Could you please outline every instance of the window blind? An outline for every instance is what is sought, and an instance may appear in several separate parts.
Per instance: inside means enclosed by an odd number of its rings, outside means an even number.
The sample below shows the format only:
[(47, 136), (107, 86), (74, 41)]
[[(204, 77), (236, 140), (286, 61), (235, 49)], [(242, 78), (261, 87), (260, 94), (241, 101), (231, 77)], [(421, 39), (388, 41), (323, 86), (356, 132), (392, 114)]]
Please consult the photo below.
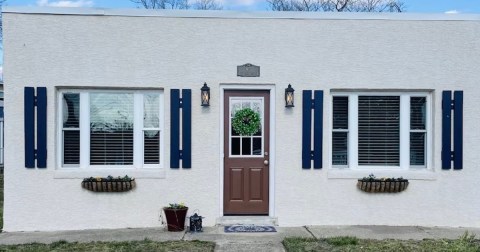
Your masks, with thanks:
[(144, 132), (144, 164), (160, 164), (160, 129), (159, 100), (159, 94), (146, 94), (143, 96), (144, 106), (143, 128)]
[(348, 165), (348, 155), (347, 151), (348, 145), (348, 97), (333, 96), (333, 121), (332, 144), (332, 165)]
[(133, 123), (134, 117), (133, 98), (133, 94), (113, 93), (92, 93), (90, 96), (90, 165), (133, 165)]
[(399, 166), (400, 148), (400, 96), (359, 96), (358, 103), (358, 165), (384, 166)]

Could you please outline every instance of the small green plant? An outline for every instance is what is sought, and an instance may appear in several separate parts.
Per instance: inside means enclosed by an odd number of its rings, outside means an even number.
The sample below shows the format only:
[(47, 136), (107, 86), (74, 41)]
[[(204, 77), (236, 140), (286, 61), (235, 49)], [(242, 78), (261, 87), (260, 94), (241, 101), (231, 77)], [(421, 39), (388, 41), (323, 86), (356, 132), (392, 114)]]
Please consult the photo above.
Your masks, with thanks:
[(392, 177), (391, 178), (387, 177), (377, 178), (374, 174), (370, 174), (366, 177), (361, 178), (363, 179), (359, 179), (359, 181), (366, 182), (407, 182), (408, 180), (403, 178), (403, 177), (396, 178)]
[(169, 206), (165, 207), (168, 209), (183, 209), (187, 208), (183, 202), (179, 202), (181, 203), (169, 203)]
[(135, 180), (135, 179), (126, 175), (123, 177), (120, 176), (116, 177), (110, 175), (106, 177), (94, 177), (84, 178), (83, 181), (86, 182), (130, 182)]

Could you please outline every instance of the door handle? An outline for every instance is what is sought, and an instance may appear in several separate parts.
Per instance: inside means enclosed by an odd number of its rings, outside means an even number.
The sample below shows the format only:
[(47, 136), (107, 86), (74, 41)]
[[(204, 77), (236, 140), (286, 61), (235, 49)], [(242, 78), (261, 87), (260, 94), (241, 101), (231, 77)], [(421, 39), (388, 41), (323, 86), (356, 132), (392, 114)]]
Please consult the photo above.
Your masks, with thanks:
[(268, 160), (264, 160), (264, 165), (268, 165), (269, 163), (269, 161)]

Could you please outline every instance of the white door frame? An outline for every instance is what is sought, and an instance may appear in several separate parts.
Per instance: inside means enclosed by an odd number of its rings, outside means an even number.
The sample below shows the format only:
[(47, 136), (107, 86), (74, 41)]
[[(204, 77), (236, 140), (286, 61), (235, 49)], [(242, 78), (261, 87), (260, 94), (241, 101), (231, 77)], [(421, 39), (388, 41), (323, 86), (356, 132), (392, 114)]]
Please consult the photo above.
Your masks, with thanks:
[(275, 104), (276, 100), (276, 92), (274, 84), (258, 84), (220, 83), (219, 105), (220, 109), (219, 123), (220, 135), (219, 148), (220, 170), (219, 182), (220, 186), (219, 191), (220, 195), (219, 212), (220, 217), (224, 216), (223, 206), (224, 202), (224, 155), (224, 94), (225, 90), (268, 90), (270, 93), (270, 139), (269, 143), (270, 147), (269, 160), (269, 216), (274, 218), (275, 214), (274, 204), (275, 196), (274, 198), (275, 186), (275, 155), (276, 151), (275, 146), (275, 116), (276, 108)]

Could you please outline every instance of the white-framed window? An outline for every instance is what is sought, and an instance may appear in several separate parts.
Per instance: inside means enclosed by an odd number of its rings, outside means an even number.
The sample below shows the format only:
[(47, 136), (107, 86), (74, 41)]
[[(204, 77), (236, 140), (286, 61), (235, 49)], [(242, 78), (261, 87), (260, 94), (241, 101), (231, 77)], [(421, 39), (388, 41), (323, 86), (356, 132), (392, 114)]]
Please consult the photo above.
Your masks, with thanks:
[(404, 92), (400, 93), (388, 92), (332, 92), (332, 122), (331, 155), (333, 168), (368, 169), (402, 169), (427, 168), (431, 167), (432, 132), (431, 127), (431, 95), (427, 92)]
[(163, 127), (164, 123), (163, 108), (163, 91), (159, 90), (98, 90), (62, 90), (58, 91), (59, 112), (58, 116), (59, 148), (60, 163), (62, 168), (98, 169), (111, 168), (163, 168)]

